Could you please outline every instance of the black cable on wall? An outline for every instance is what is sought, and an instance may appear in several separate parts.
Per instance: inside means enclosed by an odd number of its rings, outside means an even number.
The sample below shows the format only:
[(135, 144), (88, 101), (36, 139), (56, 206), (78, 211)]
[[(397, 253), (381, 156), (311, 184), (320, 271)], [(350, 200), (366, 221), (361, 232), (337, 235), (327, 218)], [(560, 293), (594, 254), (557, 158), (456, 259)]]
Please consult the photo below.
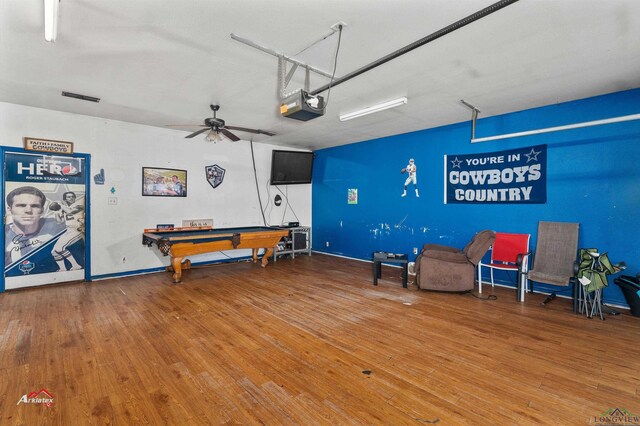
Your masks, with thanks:
[(253, 142), (252, 140), (250, 141), (251, 153), (252, 161), (254, 174), (256, 189), (258, 197), (261, 212), (264, 226), (269, 226), (267, 225), (261, 198), (259, 188), (257, 176), (257, 172), (255, 162), (255, 158), (253, 146)]

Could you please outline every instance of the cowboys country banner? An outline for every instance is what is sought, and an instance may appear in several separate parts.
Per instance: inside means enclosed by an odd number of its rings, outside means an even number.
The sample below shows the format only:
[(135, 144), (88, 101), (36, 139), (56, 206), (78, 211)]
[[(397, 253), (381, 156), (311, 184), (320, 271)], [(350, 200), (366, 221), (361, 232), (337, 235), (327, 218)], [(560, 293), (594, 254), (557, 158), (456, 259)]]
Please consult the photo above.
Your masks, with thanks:
[[(84, 240), (85, 174), (83, 158), (45, 154), (27, 154), (6, 152), (5, 157), (5, 193), (6, 197), (5, 254), (5, 277), (38, 274), (82, 269), (84, 264)], [(72, 207), (77, 207), (78, 212), (72, 211)], [(63, 243), (63, 247), (58, 249), (57, 245)], [(73, 193), (73, 201), (68, 195)]]
[(547, 145), (539, 145), (538, 146), (488, 153), (464, 155), (445, 155), (445, 190), (444, 203), (495, 203), (499, 204), (516, 203), (546, 203)]

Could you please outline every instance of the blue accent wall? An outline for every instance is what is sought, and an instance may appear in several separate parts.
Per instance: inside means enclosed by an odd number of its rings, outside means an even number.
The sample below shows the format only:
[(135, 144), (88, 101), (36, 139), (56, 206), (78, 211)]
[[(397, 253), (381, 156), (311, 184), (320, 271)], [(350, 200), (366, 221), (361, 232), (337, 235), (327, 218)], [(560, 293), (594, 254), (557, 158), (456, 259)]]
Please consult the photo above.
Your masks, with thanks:
[[(428, 242), (463, 247), (476, 232), (485, 229), (507, 232), (532, 234), (531, 245), (535, 249), (538, 221), (578, 222), (580, 226), (579, 247), (594, 247), (608, 254), (614, 263), (625, 260), (629, 268), (623, 274), (634, 275), (640, 270), (640, 120), (474, 144), (470, 143), (471, 121), (316, 151), (312, 190), (313, 250), (367, 260), (371, 260), (371, 252), (380, 250), (408, 254), (413, 258), (412, 249)], [(486, 153), (541, 144), (548, 144), (547, 204), (444, 204), (444, 155)], [(626, 91), (477, 120), (476, 138), (584, 122), (640, 113), (640, 89)], [(408, 164), (409, 157), (415, 159), (420, 198), (416, 197), (410, 184), (405, 198), (401, 196), (406, 175), (399, 171)], [(604, 293), (605, 302), (626, 305), (625, 299), (617, 286), (611, 281)], [(358, 188), (358, 204), (347, 204), (347, 191), (352, 188)], [(507, 284), (510, 277), (501, 279)], [(544, 285), (535, 286), (544, 291)]]

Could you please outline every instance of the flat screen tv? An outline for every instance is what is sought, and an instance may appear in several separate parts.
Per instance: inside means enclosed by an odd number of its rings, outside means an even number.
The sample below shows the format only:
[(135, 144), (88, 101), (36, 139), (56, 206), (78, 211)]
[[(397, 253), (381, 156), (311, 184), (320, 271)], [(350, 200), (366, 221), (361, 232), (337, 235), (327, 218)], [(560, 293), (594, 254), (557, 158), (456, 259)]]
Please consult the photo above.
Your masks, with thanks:
[(272, 152), (271, 177), (270, 181), (271, 185), (306, 184), (311, 183), (312, 179), (312, 171), (314, 152), (274, 150)]

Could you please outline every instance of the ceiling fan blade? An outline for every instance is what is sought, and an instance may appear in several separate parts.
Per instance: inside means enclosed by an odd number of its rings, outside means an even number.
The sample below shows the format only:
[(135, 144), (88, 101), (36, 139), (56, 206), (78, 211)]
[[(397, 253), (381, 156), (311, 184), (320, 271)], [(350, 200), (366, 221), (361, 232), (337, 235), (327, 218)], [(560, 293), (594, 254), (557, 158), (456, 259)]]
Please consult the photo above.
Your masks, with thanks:
[(197, 124), (175, 124), (171, 125), (165, 125), (165, 127), (206, 127), (208, 126)]
[(275, 136), (276, 134), (275, 133), (259, 129), (253, 129), (235, 126), (228, 126), (227, 124), (226, 128), (228, 129), (247, 132), (251, 133), (260, 134), (264, 134), (270, 136)]
[(200, 134), (210, 130), (208, 127), (206, 127), (202, 129), (188, 135), (184, 138), (192, 138)]
[(227, 130), (223, 128), (224, 129), (220, 129), (221, 134), (222, 133), (228, 138), (232, 141), (235, 142), (241, 140), (237, 136)]

